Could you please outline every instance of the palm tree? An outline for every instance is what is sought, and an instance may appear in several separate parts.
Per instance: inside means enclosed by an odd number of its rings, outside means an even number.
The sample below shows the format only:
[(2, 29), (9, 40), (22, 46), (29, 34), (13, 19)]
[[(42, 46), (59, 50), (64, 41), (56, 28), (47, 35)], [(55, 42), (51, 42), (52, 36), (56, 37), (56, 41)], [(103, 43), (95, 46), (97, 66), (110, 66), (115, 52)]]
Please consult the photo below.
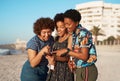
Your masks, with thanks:
[(97, 37), (100, 36), (104, 36), (104, 34), (100, 32), (101, 28), (98, 27), (100, 26), (93, 26), (93, 28), (89, 31), (91, 31), (93, 36), (95, 37), (94, 40), (95, 44), (97, 44)]

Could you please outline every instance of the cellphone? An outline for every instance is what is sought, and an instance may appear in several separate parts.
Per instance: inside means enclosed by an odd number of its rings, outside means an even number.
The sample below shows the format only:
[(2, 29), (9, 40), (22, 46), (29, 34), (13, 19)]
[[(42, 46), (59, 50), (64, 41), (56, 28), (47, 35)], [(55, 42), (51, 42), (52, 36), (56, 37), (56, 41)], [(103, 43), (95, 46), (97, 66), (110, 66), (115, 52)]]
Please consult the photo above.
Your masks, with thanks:
[(51, 52), (49, 53), (52, 55), (56, 54), (57, 53)]

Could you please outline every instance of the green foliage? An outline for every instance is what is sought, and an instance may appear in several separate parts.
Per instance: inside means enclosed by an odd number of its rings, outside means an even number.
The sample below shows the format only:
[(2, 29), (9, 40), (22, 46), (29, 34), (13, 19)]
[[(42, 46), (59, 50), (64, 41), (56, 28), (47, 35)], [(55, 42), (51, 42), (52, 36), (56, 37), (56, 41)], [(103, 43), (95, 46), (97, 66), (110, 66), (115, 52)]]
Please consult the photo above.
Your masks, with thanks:
[(90, 33), (91, 31), (94, 36), (100, 36), (98, 35), (104, 36), (104, 34), (99, 31), (102, 29), (98, 27), (100, 26), (93, 26), (93, 27), (90, 31)]
[(97, 44), (97, 37), (100, 36), (104, 36), (104, 34), (100, 32), (101, 28), (98, 27), (100, 26), (93, 26), (93, 28), (89, 31), (93, 33), (92, 34), (95, 38), (95, 44)]
[(111, 36), (107, 38), (107, 41), (114, 41), (115, 39), (115, 37), (113, 36)]
[(104, 42), (107, 41), (108, 43), (109, 45), (110, 43), (113, 44), (115, 40), (116, 40), (114, 36), (109, 36), (108, 38), (104, 40)]

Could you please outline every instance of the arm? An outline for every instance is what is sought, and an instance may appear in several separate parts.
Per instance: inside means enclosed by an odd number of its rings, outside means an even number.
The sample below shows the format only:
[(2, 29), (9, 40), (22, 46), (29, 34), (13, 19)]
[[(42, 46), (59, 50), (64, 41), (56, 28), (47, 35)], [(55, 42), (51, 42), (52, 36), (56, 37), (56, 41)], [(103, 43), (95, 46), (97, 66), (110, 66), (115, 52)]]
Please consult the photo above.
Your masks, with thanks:
[(42, 48), (40, 52), (39, 51), (37, 55), (37, 52), (35, 50), (29, 49), (28, 50), (28, 58), (30, 62), (31, 67), (33, 67), (33, 68), (37, 66), (41, 61), (42, 57), (44, 54), (45, 52), (46, 54), (49, 50), (49, 47), (48, 46), (44, 46), (46, 47)]
[(72, 35), (70, 35), (68, 39), (68, 47), (71, 51), (72, 49)]
[(77, 52), (71, 51), (68, 53), (69, 55), (79, 59), (81, 59), (85, 61), (87, 61), (88, 57), (88, 48), (86, 47), (82, 48), (81, 47), (81, 52)]
[[(89, 54), (89, 48), (87, 47), (78, 48), (80, 49), (80, 52), (77, 52), (71, 51), (68, 53), (69, 55), (82, 60), (87, 61)], [(81, 45), (86, 45), (88, 41), (88, 38), (86, 36), (81, 43)]]
[(95, 46), (93, 43), (92, 38), (92, 34), (91, 33), (87, 34), (90, 36), (88, 36), (89, 38), (89, 42), (87, 42), (91, 44), (91, 45), (89, 49), (89, 59), (86, 61), (89, 63), (95, 63), (97, 59), (97, 54)]
[(65, 62), (68, 61), (68, 57), (62, 57), (56, 56), (55, 59), (57, 61)]
[[(59, 56), (60, 58), (60, 56), (65, 54), (66, 52), (67, 54), (67, 50), (65, 47), (64, 49), (60, 49), (53, 52), (54, 54), (55, 52), (56, 56)], [(72, 50), (72, 36), (71, 34), (68, 38), (68, 43), (67, 48), (70, 48), (68, 49)]]
[(43, 53), (41, 50), (37, 55), (37, 52), (31, 49), (28, 49), (28, 57), (31, 67), (33, 67), (33, 68), (39, 64), (41, 60)]
[[(68, 38), (68, 47), (71, 51), (72, 49), (72, 36), (71, 34)], [(69, 57), (61, 57), (57, 56), (56, 59), (56, 61), (68, 61), (69, 59)], [(68, 50), (65, 50), (65, 54), (67, 51)]]

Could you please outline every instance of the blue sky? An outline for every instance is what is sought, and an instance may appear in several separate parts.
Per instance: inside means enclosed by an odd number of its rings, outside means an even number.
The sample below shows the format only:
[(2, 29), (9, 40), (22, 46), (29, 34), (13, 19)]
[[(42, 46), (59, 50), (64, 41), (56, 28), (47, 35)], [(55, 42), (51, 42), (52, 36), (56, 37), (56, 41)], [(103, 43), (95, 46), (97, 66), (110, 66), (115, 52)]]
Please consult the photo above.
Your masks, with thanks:
[[(33, 29), (33, 24), (38, 18), (43, 17), (49, 17), (53, 18), (56, 13), (64, 12), (66, 10), (71, 8), (75, 8), (75, 5), (78, 4), (92, 1), (96, 1), (94, 0), (0, 0), (0, 44), (6, 44), (15, 42), (17, 38), (19, 38), (23, 40), (28, 40), (32, 37), (34, 36)], [(120, 0), (104, 0), (104, 2), (111, 3), (115, 3), (120, 4)]]

